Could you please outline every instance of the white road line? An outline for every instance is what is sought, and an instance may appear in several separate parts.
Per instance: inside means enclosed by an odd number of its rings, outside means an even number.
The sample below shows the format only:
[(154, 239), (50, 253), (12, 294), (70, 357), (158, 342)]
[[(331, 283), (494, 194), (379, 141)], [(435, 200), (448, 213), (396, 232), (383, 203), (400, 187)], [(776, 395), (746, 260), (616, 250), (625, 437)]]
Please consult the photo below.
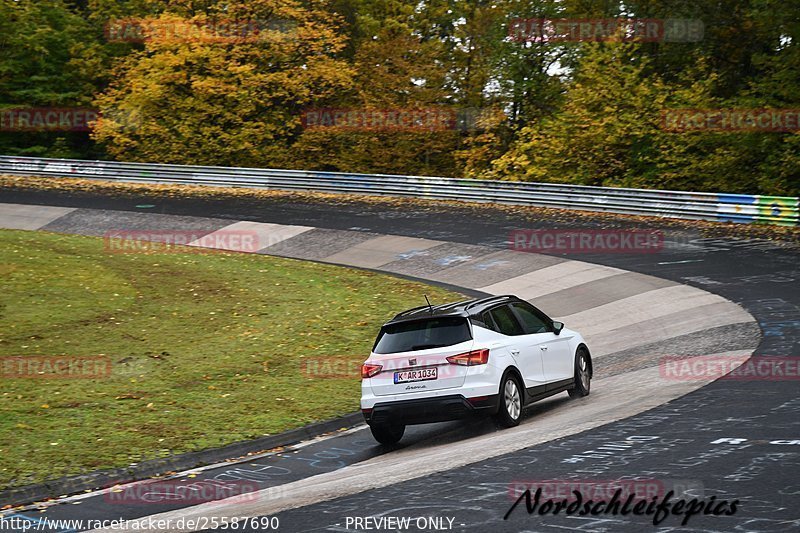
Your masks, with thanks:
[(400, 236), (386, 235), (364, 241), (323, 259), (325, 262), (369, 268), (376, 268), (380, 266), (397, 260), (399, 254), (424, 250), (446, 243), (442, 241)]
[(699, 332), (708, 329), (735, 324), (753, 324), (753, 319), (744, 309), (733, 303), (727, 301), (697, 307), (681, 311), (674, 314), (657, 318), (586, 336), (585, 337), (594, 357), (601, 357), (605, 355), (640, 346), (668, 340), (672, 338)]
[[(585, 337), (606, 332), (618, 328), (631, 325), (651, 319), (668, 316), (686, 310), (714, 303), (728, 303), (733, 306), (734, 304), (717, 295), (687, 285), (676, 285), (645, 292), (560, 318), (569, 328), (578, 331)], [(647, 342), (643, 335), (642, 343)]]
[(9, 229), (36, 230), (75, 210), (75, 208), (58, 207), (34, 205), (20, 204), (0, 203), (0, 228)]
[(697, 259), (693, 260), (671, 261), (666, 262), (662, 262), (656, 263), (659, 265), (664, 265), (681, 264), (698, 262), (702, 262), (705, 260), (701, 259)]
[(624, 273), (624, 270), (577, 261), (567, 261), (547, 267), (480, 288), (479, 290), (492, 294), (514, 294), (524, 299), (528, 300), (589, 282)]
[[(208, 248), (248, 252), (255, 252), (296, 236), (314, 228), (306, 226), (298, 226), (244, 221), (240, 221), (221, 228), (189, 243), (188, 245)], [(252, 241), (252, 245), (248, 244)]]

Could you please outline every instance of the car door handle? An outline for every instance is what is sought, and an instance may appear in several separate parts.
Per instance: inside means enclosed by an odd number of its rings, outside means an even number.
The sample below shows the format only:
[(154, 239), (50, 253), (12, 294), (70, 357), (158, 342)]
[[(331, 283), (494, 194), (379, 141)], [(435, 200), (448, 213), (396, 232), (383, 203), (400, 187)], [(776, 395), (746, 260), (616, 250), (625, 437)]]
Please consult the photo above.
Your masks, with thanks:
[(515, 356), (519, 355), (519, 350), (510, 350), (511, 355)]
[(548, 346), (546, 345), (540, 345), (540, 349), (544, 351), (546, 351), (548, 348)]

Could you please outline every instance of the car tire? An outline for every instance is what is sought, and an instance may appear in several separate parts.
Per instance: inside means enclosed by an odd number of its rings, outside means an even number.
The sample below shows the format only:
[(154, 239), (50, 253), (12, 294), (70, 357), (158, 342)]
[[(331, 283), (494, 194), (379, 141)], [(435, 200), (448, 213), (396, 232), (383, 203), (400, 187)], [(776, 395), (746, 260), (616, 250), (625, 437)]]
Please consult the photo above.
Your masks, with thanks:
[(397, 425), (377, 424), (375, 425), (370, 425), (371, 432), (376, 441), (384, 445), (393, 445), (398, 443), (401, 439), (405, 430), (405, 425)]
[(590, 392), (591, 372), (591, 366), (588, 351), (584, 348), (579, 348), (576, 353), (575, 362), (575, 368), (574, 387), (568, 391), (570, 398), (578, 398), (588, 396)]
[(516, 377), (511, 374), (505, 374), (500, 385), (498, 402), (499, 402), (497, 414), (493, 416), (495, 420), (500, 426), (508, 428), (519, 425), (522, 415), (523, 400), (522, 395), (522, 390)]

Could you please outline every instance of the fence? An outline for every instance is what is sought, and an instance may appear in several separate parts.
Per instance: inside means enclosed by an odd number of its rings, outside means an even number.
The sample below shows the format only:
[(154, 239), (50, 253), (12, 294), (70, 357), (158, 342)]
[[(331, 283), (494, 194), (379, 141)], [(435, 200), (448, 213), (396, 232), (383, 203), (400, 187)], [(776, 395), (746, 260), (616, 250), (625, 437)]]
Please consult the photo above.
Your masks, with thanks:
[(232, 167), (197, 166), (0, 156), (0, 174), (64, 177), (153, 184), (179, 184), (270, 189), (292, 191), (311, 191), (483, 202), (689, 219), (798, 226), (798, 198), (769, 196), (616, 188), (542, 183), (477, 180), (433, 177), (343, 173)]

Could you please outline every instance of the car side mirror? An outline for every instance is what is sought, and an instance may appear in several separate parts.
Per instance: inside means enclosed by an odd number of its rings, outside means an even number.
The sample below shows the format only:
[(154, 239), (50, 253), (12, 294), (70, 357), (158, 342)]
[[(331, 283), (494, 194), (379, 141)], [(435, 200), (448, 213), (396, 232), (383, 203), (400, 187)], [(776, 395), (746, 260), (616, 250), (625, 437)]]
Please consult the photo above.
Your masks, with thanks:
[(564, 323), (558, 321), (554, 321), (552, 325), (553, 325), (553, 332), (558, 336), (564, 327)]

